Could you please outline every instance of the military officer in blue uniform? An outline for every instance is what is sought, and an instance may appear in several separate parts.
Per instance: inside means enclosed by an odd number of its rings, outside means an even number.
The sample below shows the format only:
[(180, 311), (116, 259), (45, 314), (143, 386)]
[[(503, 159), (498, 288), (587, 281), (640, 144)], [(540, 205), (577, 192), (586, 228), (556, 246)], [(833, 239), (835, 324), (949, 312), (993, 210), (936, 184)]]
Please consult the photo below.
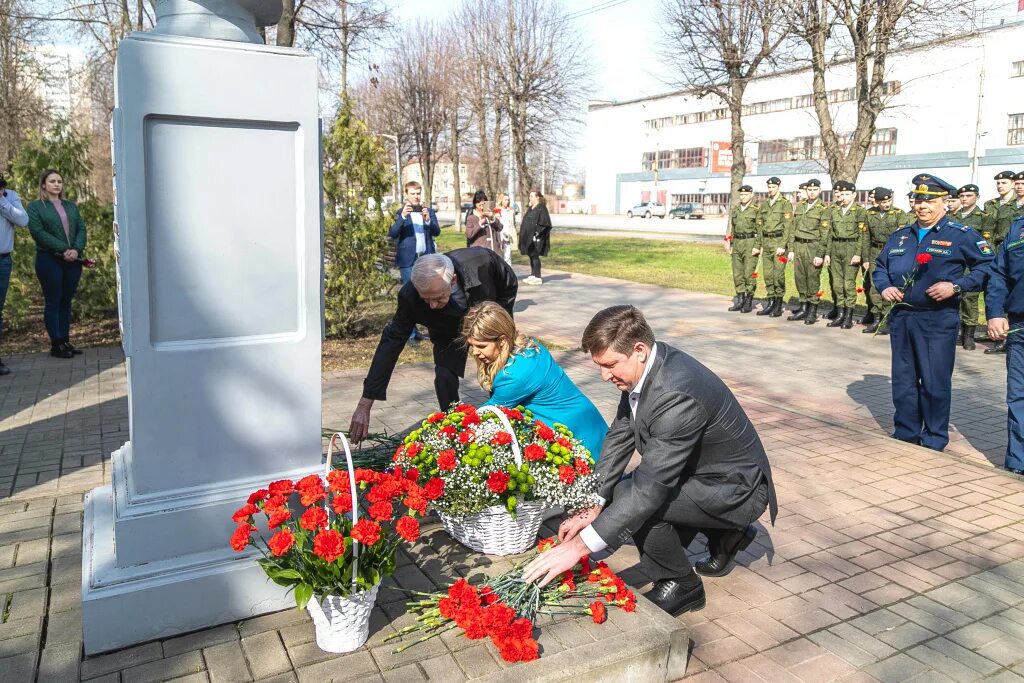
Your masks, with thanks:
[(1007, 398), (1008, 414), (1007, 429), (1008, 441), (1004, 464), (1005, 469), (1019, 475), (1024, 475), (1024, 334), (1015, 331), (1024, 328), (1024, 216), (1014, 220), (1005, 239), (997, 251), (985, 292), (986, 313), (989, 338), (995, 340), (1006, 340), (1007, 362)]
[(961, 292), (981, 291), (991, 267), (992, 249), (976, 230), (950, 220), (946, 215), (945, 199), (956, 187), (930, 174), (920, 174), (914, 177), (911, 198), (916, 221), (893, 232), (876, 260), (873, 283), (882, 298), (893, 304), (890, 321), (892, 360), (892, 391), (894, 407), (894, 438), (942, 451), (948, 443), (948, 423), (951, 399), (951, 383), (959, 321), (959, 301)]

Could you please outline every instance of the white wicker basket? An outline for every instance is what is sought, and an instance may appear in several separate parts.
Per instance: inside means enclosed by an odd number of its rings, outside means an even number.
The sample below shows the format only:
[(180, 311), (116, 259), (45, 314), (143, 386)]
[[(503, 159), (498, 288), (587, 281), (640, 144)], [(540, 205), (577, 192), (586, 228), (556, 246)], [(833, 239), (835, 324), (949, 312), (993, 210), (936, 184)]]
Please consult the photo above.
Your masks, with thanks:
[[(514, 519), (503, 506), (493, 506), (472, 515), (457, 517), (437, 511), (442, 523), (447, 532), (456, 540), (474, 551), (489, 555), (509, 555), (520, 554), (530, 549), (536, 542), (538, 531), (544, 520), (544, 504), (538, 500), (518, 504)], [(522, 454), (514, 430), (504, 413), (492, 406), (485, 406), (478, 411), (496, 414), (512, 437), (512, 448), (517, 466), (522, 464)]]
[[(317, 645), (324, 651), (335, 653), (349, 652), (357, 649), (365, 643), (369, 635), (369, 621), (380, 584), (376, 584), (369, 590), (356, 590), (358, 571), (359, 543), (353, 539), (352, 547), (353, 555), (353, 592), (346, 596), (314, 596), (306, 605), (315, 626)], [(325, 475), (331, 471), (333, 449), (336, 438), (341, 437), (345, 453), (350, 482), (350, 490), (353, 502), (351, 514), (353, 525), (358, 521), (358, 499), (350, 448), (346, 437), (340, 433), (334, 433), (329, 444)], [(334, 514), (325, 500), (325, 508), (329, 516)]]

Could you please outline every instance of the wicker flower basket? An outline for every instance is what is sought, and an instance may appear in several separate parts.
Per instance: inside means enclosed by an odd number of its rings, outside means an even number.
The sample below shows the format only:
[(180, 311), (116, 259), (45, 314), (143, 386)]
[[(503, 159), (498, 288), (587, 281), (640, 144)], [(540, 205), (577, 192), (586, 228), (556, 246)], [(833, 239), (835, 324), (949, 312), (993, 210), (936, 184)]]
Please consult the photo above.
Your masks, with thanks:
[[(524, 553), (535, 544), (540, 527), (544, 520), (545, 507), (538, 501), (528, 501), (517, 505), (515, 519), (503, 506), (492, 506), (472, 515), (456, 517), (437, 511), (442, 523), (447, 532), (457, 541), (476, 552), (491, 555), (511, 555)], [(504, 414), (492, 406), (485, 406), (478, 411), (496, 414), (512, 437), (512, 451), (517, 465), (521, 465), (524, 460), (513, 428)]]
[[(356, 590), (358, 571), (359, 543), (353, 540), (353, 592), (346, 596), (315, 596), (306, 605), (315, 626), (317, 645), (326, 652), (341, 653), (353, 651), (362, 646), (369, 637), (369, 621), (380, 584), (376, 584), (369, 590)], [(351, 490), (352, 500), (358, 501), (352, 457), (347, 438), (342, 433), (334, 433), (329, 444), (325, 476), (330, 472), (333, 461), (332, 454), (336, 439), (340, 437), (344, 448)], [(351, 513), (353, 525), (359, 520), (359, 505), (353, 505)], [(334, 514), (325, 501), (325, 508), (329, 516)]]

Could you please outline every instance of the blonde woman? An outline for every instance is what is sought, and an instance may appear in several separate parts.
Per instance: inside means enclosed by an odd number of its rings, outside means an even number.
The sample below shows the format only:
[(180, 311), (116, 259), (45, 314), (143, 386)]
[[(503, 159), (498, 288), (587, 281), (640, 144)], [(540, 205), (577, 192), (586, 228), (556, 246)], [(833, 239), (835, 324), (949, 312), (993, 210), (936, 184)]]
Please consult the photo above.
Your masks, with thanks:
[(509, 407), (521, 405), (533, 413), (534, 418), (548, 425), (559, 423), (566, 425), (597, 459), (607, 430), (607, 425), (597, 408), (576, 386), (555, 361), (543, 345), (518, 333), (511, 315), (495, 302), (484, 302), (470, 309), (463, 321), (462, 334), (470, 352), (477, 361), (479, 384), (492, 395), (485, 405), (499, 405)]
[(515, 222), (515, 217), (517, 213), (511, 203), (509, 195), (502, 193), (498, 195), (497, 203), (493, 211), (494, 215), (503, 222), (506, 229), (502, 231), (503, 239), (503, 259), (510, 265), (512, 265), (511, 255), (513, 250), (518, 248), (518, 233)]

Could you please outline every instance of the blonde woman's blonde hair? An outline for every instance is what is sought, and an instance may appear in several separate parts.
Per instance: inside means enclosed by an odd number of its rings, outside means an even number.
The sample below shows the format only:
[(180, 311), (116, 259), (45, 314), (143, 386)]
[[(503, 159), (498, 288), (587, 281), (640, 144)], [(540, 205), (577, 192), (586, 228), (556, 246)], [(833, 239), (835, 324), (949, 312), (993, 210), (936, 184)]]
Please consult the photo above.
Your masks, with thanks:
[(498, 196), (496, 204), (497, 207), (504, 208), (504, 202), (509, 200), (509, 206), (511, 206), (509, 195), (501, 192)]
[(492, 391), (495, 377), (506, 365), (510, 357), (526, 349), (537, 349), (536, 342), (518, 333), (513, 318), (505, 309), (495, 302), (483, 302), (471, 308), (465, 316), (461, 330), (464, 342), (468, 345), (469, 339), (482, 342), (496, 343), (499, 351), (498, 356), (493, 362), (485, 362), (477, 359), (478, 377), (479, 384), (488, 391)]

